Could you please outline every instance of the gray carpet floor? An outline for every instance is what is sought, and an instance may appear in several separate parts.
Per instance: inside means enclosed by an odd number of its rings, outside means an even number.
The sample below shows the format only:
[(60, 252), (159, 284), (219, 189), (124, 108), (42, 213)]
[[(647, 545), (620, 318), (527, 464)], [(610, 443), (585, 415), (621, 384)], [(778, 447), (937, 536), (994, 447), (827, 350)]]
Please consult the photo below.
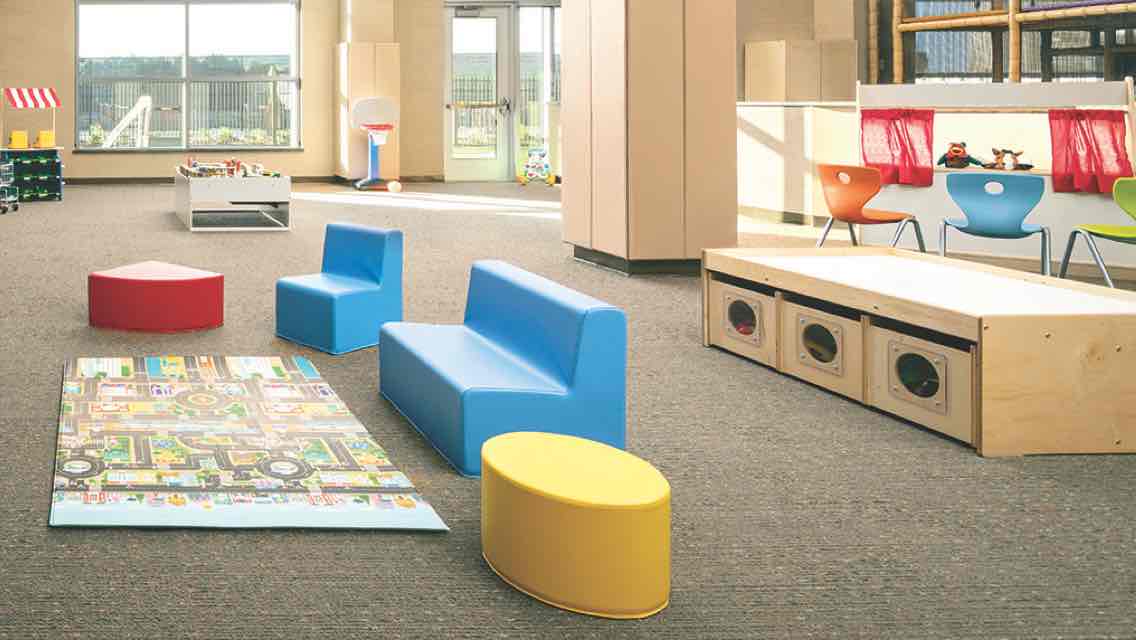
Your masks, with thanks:
[[(628, 278), (575, 262), (560, 242), (559, 222), (524, 206), (404, 198), (366, 201), (375, 206), (306, 200), (295, 202), (293, 233), (189, 234), (171, 213), (173, 189), (165, 186), (69, 187), (66, 203), (31, 206), (0, 219), (0, 638), (1095, 638), (1136, 637), (1136, 457), (1050, 457), (986, 461), (959, 444), (725, 353), (701, 347), (697, 280), (677, 277)], [(410, 320), (460, 322), (470, 262), (484, 257), (505, 259), (626, 309), (630, 318), (629, 449), (659, 467), (673, 488), (673, 589), (670, 609), (644, 622), (612, 622), (549, 608), (507, 587), (484, 565), (479, 552), (479, 484), (457, 476), (378, 394), (375, 350), (334, 358), (278, 340), (273, 335), (273, 282), (280, 276), (318, 270), (324, 224), (335, 219), (400, 228), (406, 233), (406, 312)], [(151, 353), (307, 354), (454, 530), (440, 535), (365, 532), (60, 529), (47, 528), (61, 364), (68, 357)], [(86, 273), (145, 259), (160, 259), (223, 272), (227, 283), (226, 325), (219, 330), (187, 335), (147, 335), (96, 330), (86, 326)]]

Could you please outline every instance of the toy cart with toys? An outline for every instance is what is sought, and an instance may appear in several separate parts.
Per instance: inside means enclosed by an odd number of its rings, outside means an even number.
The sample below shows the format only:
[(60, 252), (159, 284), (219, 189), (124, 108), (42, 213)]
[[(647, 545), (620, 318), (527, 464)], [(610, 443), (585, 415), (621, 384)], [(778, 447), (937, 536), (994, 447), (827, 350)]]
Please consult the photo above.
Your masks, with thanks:
[(18, 189), (15, 185), (15, 178), (14, 165), (10, 162), (0, 163), (0, 214), (5, 214), (11, 211), (17, 211), (19, 207), (19, 194)]
[[(0, 165), (10, 165), (12, 170), (10, 190), (0, 195), (0, 201), (6, 201), (13, 192), (20, 202), (47, 201), (61, 201), (63, 197), (63, 166), (61, 150), (56, 144), (55, 134), (56, 112), (61, 105), (58, 95), (52, 87), (5, 87), (0, 105), (0, 116), (6, 115), (7, 110), (36, 112), (49, 110), (51, 114), (51, 128), (38, 130), (33, 143), (29, 145), (29, 132), (25, 130), (7, 130), (7, 146), (0, 149)], [(17, 208), (8, 203), (6, 207), (10, 210)], [(3, 123), (0, 119), (0, 131), (4, 131)]]
[(291, 178), (266, 169), (259, 163), (247, 163), (234, 159), (222, 162), (199, 162), (191, 158), (175, 170), (175, 212), (189, 231), (287, 231), (291, 229), (290, 210)]

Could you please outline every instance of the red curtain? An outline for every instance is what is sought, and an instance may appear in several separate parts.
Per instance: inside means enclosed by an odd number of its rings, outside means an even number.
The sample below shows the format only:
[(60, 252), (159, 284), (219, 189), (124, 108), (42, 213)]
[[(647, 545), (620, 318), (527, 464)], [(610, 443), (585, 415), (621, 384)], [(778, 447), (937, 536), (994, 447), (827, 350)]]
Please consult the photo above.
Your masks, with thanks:
[(863, 165), (880, 169), (883, 184), (902, 184), (927, 187), (932, 185), (934, 174), (934, 162), (932, 154), (934, 111), (910, 109), (866, 109), (861, 111), (861, 144)]
[(1125, 143), (1126, 127), (1126, 112), (1118, 111), (1066, 109), (1050, 111), (1049, 116), (1051, 131), (1053, 184), (1056, 192), (1111, 193), (1116, 178), (1133, 176), (1133, 171)]

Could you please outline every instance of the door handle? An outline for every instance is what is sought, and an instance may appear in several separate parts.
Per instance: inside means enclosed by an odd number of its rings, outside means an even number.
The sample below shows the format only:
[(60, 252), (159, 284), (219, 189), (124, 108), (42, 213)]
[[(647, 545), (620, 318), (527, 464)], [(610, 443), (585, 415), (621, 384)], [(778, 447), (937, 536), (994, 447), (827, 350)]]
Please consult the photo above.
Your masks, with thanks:
[(492, 102), (488, 101), (482, 102), (466, 102), (462, 101), (445, 104), (445, 108), (448, 110), (461, 109), (481, 109), (496, 108), (509, 107), (508, 101), (506, 100), (503, 105), (501, 102)]

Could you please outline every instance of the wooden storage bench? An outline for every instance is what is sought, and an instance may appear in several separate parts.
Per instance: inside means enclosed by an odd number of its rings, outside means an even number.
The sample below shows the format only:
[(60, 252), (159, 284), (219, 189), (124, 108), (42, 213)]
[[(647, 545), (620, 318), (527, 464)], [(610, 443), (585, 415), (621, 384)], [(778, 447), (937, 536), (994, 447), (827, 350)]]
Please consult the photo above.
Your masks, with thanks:
[(839, 249), (709, 249), (703, 256), (704, 344), (719, 347), (947, 435), (976, 448), (984, 456), (1066, 453), (1136, 453), (1136, 294), (968, 262), (885, 248), (843, 248)]

